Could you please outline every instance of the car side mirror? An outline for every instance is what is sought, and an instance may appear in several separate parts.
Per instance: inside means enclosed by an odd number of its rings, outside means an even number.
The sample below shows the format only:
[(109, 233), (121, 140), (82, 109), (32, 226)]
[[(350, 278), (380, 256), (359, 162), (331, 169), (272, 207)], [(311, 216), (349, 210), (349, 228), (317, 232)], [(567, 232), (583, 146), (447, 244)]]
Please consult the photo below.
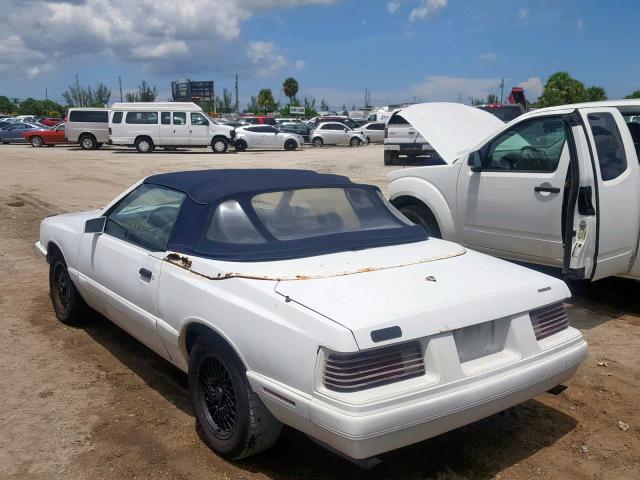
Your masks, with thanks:
[(479, 151), (474, 151), (469, 155), (468, 164), (471, 168), (469, 169), (473, 172), (481, 172), (483, 168), (482, 161), (482, 157)]
[(106, 223), (107, 217), (101, 216), (103, 217), (99, 217), (87, 220), (85, 223), (84, 233), (103, 233)]
[(343, 129), (345, 130), (343, 131), (348, 132), (348, 129), (346, 128)]

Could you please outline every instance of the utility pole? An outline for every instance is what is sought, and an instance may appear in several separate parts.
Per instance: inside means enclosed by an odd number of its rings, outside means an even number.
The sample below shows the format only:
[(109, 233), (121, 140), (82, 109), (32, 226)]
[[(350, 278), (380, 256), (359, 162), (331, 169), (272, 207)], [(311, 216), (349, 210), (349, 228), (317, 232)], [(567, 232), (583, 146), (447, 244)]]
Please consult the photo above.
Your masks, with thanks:
[(120, 102), (123, 102), (123, 94), (122, 85), (121, 76), (118, 76), (119, 86), (120, 98)]
[(75, 76), (76, 82), (76, 98), (78, 105), (76, 105), (82, 107), (82, 96), (80, 91), (78, 75), (76, 72)]
[(238, 81), (238, 76), (236, 73), (235, 78), (235, 111), (236, 113), (240, 113), (239, 110)]
[(48, 101), (48, 90), (49, 89), (45, 88), (45, 100)]
[(501, 89), (500, 103), (502, 104), (503, 103), (504, 85), (504, 79), (503, 77), (500, 85)]

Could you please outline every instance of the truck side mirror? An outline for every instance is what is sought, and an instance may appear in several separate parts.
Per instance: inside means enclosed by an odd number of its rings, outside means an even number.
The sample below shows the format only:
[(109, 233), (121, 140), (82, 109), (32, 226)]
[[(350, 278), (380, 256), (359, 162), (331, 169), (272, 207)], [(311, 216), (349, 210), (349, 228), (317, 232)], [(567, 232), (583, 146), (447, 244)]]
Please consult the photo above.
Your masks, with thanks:
[(85, 223), (84, 233), (99, 233), (97, 234), (103, 233), (105, 226), (107, 217), (101, 216), (103, 217), (99, 217), (87, 220)]
[(471, 168), (469, 169), (473, 172), (481, 172), (483, 168), (482, 161), (482, 157), (479, 151), (475, 151), (469, 154), (468, 164)]

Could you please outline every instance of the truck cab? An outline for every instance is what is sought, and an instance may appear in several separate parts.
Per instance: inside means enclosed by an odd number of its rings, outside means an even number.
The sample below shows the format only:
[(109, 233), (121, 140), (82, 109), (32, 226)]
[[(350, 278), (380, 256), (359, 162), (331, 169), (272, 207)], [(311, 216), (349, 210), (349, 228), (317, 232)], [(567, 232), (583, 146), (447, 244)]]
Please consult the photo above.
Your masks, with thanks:
[(640, 123), (636, 127), (635, 116), (640, 113), (640, 101), (631, 100), (598, 102), (545, 108), (527, 113), (487, 136), (471, 148), (460, 148), (461, 135), (455, 121), (462, 122), (467, 113), (458, 105), (449, 122), (437, 123), (447, 108), (444, 103), (423, 114), (423, 118), (409, 120), (446, 161), (447, 165), (411, 168), (390, 173), (389, 191), (392, 203), (413, 221), (424, 226), (432, 235), (455, 241), (471, 248), (503, 258), (561, 268), (567, 277), (594, 280), (612, 276), (640, 278), (640, 263), (636, 261), (640, 228), (640, 176), (637, 147), (640, 143)]

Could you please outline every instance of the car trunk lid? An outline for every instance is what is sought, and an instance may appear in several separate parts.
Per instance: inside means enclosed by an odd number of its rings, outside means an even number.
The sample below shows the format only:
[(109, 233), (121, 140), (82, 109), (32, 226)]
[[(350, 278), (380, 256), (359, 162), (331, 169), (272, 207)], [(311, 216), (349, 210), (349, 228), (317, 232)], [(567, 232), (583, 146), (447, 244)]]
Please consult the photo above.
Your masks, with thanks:
[[(276, 292), (339, 323), (352, 331), (359, 348), (363, 349), (420, 338), (506, 317), (561, 300), (568, 296), (568, 291), (561, 281), (528, 269), (474, 252), (468, 252), (463, 255), (449, 256), (431, 261), (405, 265), (401, 268), (372, 270), (358, 275), (312, 278), (305, 281), (280, 281), (276, 287)], [(386, 339), (380, 331), (396, 332), (394, 336)]]

